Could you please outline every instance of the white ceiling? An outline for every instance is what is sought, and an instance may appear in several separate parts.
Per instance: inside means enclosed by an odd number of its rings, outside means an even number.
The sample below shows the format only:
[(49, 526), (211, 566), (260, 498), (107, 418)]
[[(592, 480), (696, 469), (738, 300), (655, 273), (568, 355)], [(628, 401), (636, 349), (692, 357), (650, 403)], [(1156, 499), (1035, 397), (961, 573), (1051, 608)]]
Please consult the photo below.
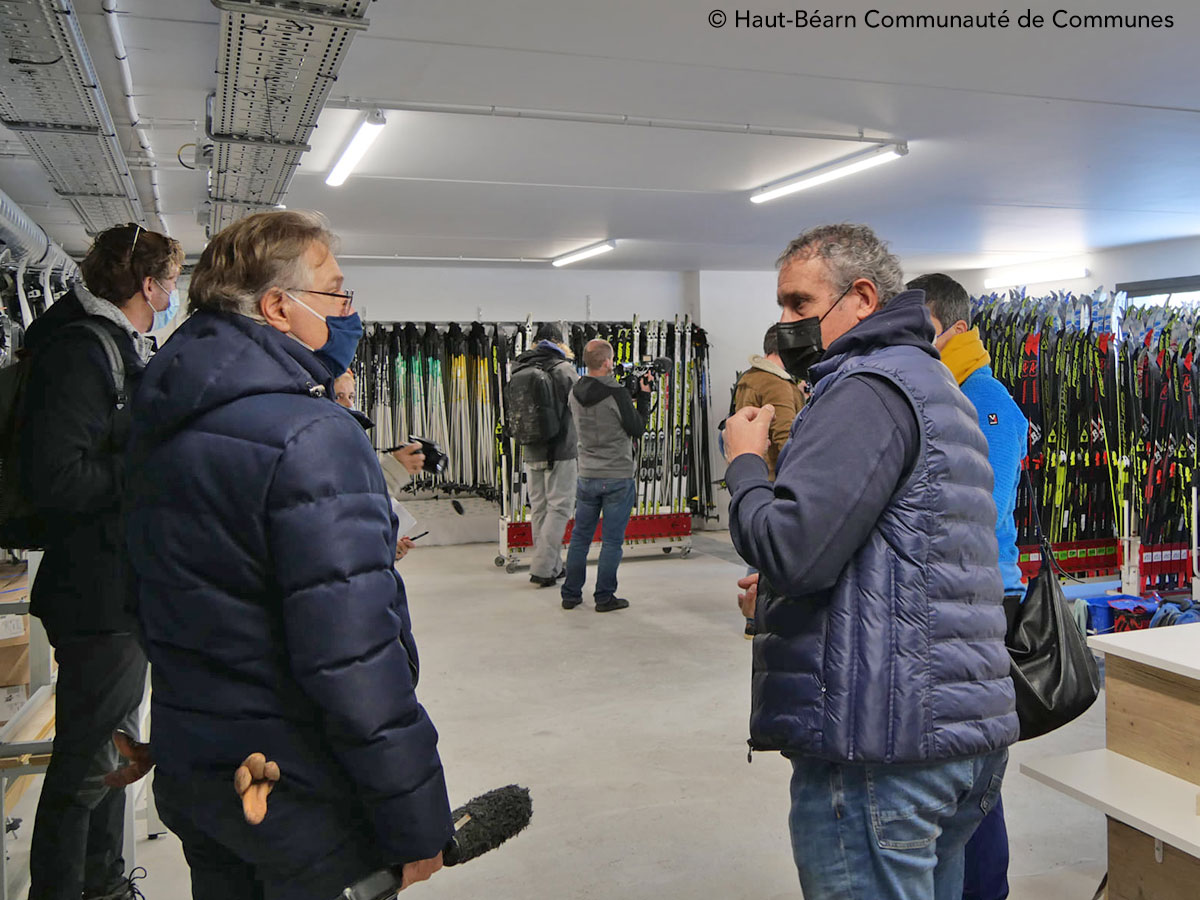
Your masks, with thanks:
[[(751, 30), (728, 25), (710, 28), (707, 13), (724, 0), (565, 4), (558, 0), (379, 0), (370, 9), (371, 28), (355, 38), (331, 98), (507, 107), (733, 123), (907, 140), (910, 156), (872, 171), (760, 206), (748, 203), (750, 189), (856, 150), (860, 145), (792, 138), (415, 112), (389, 112), (387, 129), (343, 188), (326, 187), (322, 179), (353, 130), (357, 112), (327, 108), (286, 203), (325, 211), (343, 236), (344, 254), (458, 257), (549, 257), (604, 239), (617, 239), (617, 251), (579, 265), (613, 269), (761, 269), (801, 229), (827, 221), (866, 221), (892, 242), (910, 270), (975, 268), (1200, 233), (1200, 110), (1193, 67), (1200, 26), (1183, 8), (1142, 11), (1174, 14), (1175, 28), (1137, 31), (1003, 30), (906, 31), (866, 29), (861, 14), (872, 5), (896, 12), (998, 10), (984, 3), (862, 4), (856, 30)], [(204, 245), (194, 211), (205, 199), (205, 176), (176, 164), (175, 148), (196, 139), (213, 76), (219, 12), (204, 0), (120, 0), (138, 105), (157, 153), (167, 223), (192, 254)], [(0, 185), (70, 251), (83, 250), (87, 238), (31, 160), (0, 158)], [(97, 0), (75, 0), (115, 119), (125, 121), (117, 73)], [(1104, 0), (1088, 3), (1087, 13), (1129, 13), (1135, 5)], [(0, 130), (4, 150), (13, 150), (12, 136)]]

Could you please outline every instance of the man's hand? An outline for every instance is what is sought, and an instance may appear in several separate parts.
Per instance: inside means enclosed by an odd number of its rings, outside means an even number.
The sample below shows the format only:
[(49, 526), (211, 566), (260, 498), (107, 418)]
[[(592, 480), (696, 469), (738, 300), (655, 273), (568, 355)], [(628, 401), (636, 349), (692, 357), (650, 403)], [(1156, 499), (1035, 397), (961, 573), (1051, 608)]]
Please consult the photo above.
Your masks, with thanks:
[(425, 458), (420, 442), (413, 442), (392, 452), (392, 456), (401, 463), (410, 475), (416, 475), (423, 470)]
[(739, 456), (746, 453), (751, 453), (765, 458), (770, 442), (769, 431), (774, 415), (774, 407), (769, 404), (761, 408), (744, 407), (726, 420), (724, 432), (725, 458), (730, 463)]
[(398, 560), (403, 559), (407, 554), (407, 552), (415, 546), (415, 542), (407, 536), (400, 538), (397, 543), (395, 558)]
[(267, 761), (263, 753), (253, 753), (245, 759), (234, 775), (235, 790), (242, 801), (244, 818), (251, 825), (261, 824), (267, 813), (267, 797), (280, 778), (280, 770), (276, 762)]
[(759, 574), (755, 573), (738, 580), (737, 585), (744, 592), (738, 594), (738, 605), (744, 617), (753, 619), (755, 615), (757, 594), (758, 590)]
[(648, 394), (653, 390), (654, 384), (654, 377), (652, 373), (646, 373), (641, 378), (639, 382), (639, 388), (642, 393)]
[(129, 760), (128, 764), (104, 776), (104, 783), (109, 787), (122, 788), (141, 779), (154, 767), (150, 744), (136, 741), (124, 731), (113, 731), (112, 739), (119, 753), (124, 759)]
[(443, 867), (442, 853), (439, 852), (435, 857), (428, 859), (407, 863), (403, 866), (401, 891), (415, 883), (428, 879)]

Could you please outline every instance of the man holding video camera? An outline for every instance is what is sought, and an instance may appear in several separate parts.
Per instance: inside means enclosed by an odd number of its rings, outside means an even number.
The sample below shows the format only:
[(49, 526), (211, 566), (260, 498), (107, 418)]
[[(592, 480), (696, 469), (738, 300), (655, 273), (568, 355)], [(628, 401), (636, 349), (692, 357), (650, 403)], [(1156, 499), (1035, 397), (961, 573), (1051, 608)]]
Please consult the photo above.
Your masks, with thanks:
[(614, 377), (614, 353), (611, 344), (603, 340), (591, 340), (584, 349), (584, 361), (589, 373), (572, 388), (569, 401), (578, 437), (578, 484), (576, 494), (575, 525), (566, 560), (566, 575), (561, 591), (563, 609), (572, 609), (581, 604), (586, 575), (587, 554), (599, 519), (603, 518), (602, 543), (594, 599), (597, 613), (626, 609), (630, 602), (616, 596), (617, 582), (616, 572), (623, 554), (624, 533), (636, 499), (636, 489), (633, 441), (644, 433), (653, 377), (649, 372), (624, 385)]

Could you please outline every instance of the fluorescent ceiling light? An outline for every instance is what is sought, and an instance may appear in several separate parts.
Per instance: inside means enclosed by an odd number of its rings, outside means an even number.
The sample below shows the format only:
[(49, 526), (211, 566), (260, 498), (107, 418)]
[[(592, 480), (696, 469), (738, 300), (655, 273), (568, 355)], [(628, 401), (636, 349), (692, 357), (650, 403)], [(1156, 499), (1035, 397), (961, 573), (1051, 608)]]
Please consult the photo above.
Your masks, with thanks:
[(327, 177), (325, 183), (330, 186), (339, 186), (344, 183), (386, 125), (386, 120), (381, 110), (372, 108), (365, 116), (356, 133)]
[(615, 249), (615, 241), (610, 240), (586, 247), (582, 249), (559, 257), (552, 260), (552, 266), (561, 267), (608, 252)]
[(1059, 263), (1038, 264), (1006, 270), (984, 280), (984, 288), (989, 290), (1004, 287), (1076, 280), (1088, 277), (1089, 271), (1080, 263)]
[(901, 157), (908, 153), (908, 147), (906, 143), (884, 145), (848, 158), (819, 166), (800, 175), (765, 187), (750, 196), (751, 202), (762, 203), (866, 170)]

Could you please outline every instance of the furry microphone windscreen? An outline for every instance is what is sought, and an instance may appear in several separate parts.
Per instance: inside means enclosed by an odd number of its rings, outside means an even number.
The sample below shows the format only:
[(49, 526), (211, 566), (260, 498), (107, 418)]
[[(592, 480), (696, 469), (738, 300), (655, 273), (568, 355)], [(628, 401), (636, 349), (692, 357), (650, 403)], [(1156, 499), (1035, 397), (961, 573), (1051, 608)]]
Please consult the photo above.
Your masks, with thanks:
[(491, 790), (469, 801), (451, 813), (455, 826), (455, 835), (442, 853), (444, 865), (451, 866), (465, 862), (495, 848), (524, 829), (529, 824), (532, 814), (532, 803), (529, 789), (514, 784)]

